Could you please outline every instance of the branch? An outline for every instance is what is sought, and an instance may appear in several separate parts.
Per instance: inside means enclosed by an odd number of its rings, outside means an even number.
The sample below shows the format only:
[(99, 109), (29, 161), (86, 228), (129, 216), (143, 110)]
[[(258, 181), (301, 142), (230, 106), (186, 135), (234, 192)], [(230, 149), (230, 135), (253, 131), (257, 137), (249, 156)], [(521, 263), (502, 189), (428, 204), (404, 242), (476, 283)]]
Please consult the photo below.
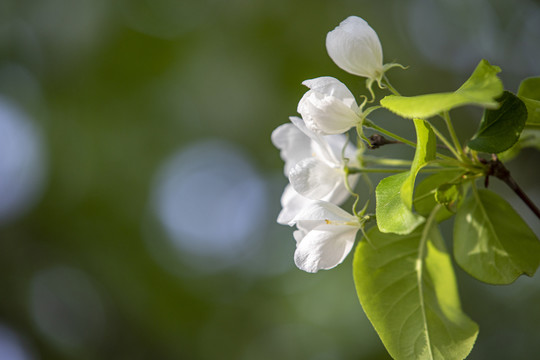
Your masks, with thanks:
[(488, 166), (488, 170), (486, 174), (485, 183), (485, 187), (487, 187), (489, 183), (489, 176), (493, 176), (501, 180), (511, 188), (530, 209), (540, 220), (540, 210), (520, 187), (510, 174), (510, 172), (505, 166), (498, 158), (495, 154), (492, 154), (492, 160), (488, 161), (484, 161)]

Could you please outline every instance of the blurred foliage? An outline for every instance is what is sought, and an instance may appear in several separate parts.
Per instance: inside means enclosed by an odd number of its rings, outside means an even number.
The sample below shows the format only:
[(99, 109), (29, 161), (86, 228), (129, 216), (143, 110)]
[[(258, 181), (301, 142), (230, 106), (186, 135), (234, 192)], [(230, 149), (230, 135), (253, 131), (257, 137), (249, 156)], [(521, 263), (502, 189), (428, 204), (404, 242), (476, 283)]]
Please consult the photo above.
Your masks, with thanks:
[[(0, 223), (0, 329), (9, 329), (29, 359), (388, 359), (387, 354), (361, 310), (353, 286), (350, 258), (336, 269), (310, 276), (294, 268), (292, 230), (274, 224), (283, 185), (282, 164), (270, 141), (270, 132), (292, 115), (303, 92), (302, 80), (324, 75), (339, 77), (353, 89), (362, 89), (363, 82), (340, 70), (327, 57), (324, 45), (325, 34), (350, 14), (364, 17), (380, 35), (386, 60), (412, 66), (409, 71), (393, 70), (388, 75), (405, 95), (451, 90), (464, 81), (481, 57), (503, 68), (502, 81), (513, 92), (523, 77), (540, 74), (537, 60), (540, 53), (540, 10), (537, 4), (524, 0), (509, 4), (502, 1), (455, 2), (397, 1), (222, 1), (124, 0), (115, 2), (91, 0), (5, 0), (0, 3), (0, 96), (19, 107), (42, 132), (46, 172), (40, 193), (23, 214)], [(173, 153), (206, 139), (221, 139), (241, 150), (266, 185), (268, 210), (252, 245), (234, 264), (208, 271), (204, 270), (214, 259), (183, 254), (174, 249), (153, 208), (152, 197), (159, 169)], [(540, 315), (536, 308), (540, 300), (538, 275), (502, 289), (483, 285), (458, 273), (465, 310), (482, 328), (471, 359), (527, 358), (540, 352)], [(539, 202), (537, 150), (526, 151), (509, 166), (519, 183)], [(421, 15), (430, 26), (440, 17), (436, 50), (425, 52), (434, 39), (418, 37), (425, 32), (416, 21)], [(467, 108), (459, 113), (460, 135), (469, 137), (478, 125)], [(379, 119), (393, 127), (411, 129), (412, 124), (388, 114)], [(513, 202), (538, 234), (540, 227), (518, 202)], [(7, 354), (7, 339), (0, 330), (0, 354)], [(451, 21), (464, 41), (456, 42)], [(15, 154), (0, 154), (4, 161)]]

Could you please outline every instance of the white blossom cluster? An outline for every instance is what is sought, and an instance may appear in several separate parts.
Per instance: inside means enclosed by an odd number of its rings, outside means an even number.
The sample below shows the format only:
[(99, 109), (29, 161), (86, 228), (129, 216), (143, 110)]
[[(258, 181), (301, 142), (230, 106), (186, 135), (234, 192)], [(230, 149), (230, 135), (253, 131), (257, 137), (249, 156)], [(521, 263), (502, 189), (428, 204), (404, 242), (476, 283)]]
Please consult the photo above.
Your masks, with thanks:
[[(297, 227), (294, 236), (297, 245), (293, 260), (301, 270), (314, 273), (321, 269), (330, 269), (340, 264), (352, 249), (361, 221), (358, 217), (347, 212), (339, 207), (350, 195), (347, 185), (345, 166), (359, 167), (355, 147), (348, 143), (345, 133), (350, 129), (362, 125), (362, 106), (358, 105), (352, 93), (343, 83), (332, 77), (320, 77), (302, 82), (309, 89), (299, 102), (297, 110), (301, 117), (290, 117), (290, 122), (277, 127), (272, 134), (272, 142), (278, 148), (285, 163), (284, 171), (290, 182), (286, 187), (281, 198), (282, 209), (277, 219), (278, 223)], [(368, 88), (376, 80), (379, 84), (387, 67), (383, 65), (381, 44), (375, 31), (362, 18), (351, 16), (327, 34), (326, 45), (329, 56), (342, 69), (352, 74), (367, 78)], [(348, 184), (353, 188), (358, 180), (358, 175), (348, 175)]]

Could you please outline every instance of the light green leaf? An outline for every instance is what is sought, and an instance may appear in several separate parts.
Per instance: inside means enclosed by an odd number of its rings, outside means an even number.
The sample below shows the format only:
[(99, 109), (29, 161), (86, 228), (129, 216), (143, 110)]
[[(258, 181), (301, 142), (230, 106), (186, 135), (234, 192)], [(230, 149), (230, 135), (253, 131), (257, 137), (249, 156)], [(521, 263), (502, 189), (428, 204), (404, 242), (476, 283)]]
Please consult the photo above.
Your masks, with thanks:
[(435, 159), (436, 147), (436, 138), (429, 124), (423, 120), (415, 119), (414, 122), (417, 134), (417, 145), (410, 171), (385, 178), (379, 184), (376, 189), (376, 216), (379, 229), (383, 232), (391, 232), (399, 234), (406, 234), (410, 232), (425, 220), (422, 217), (412, 212), (412, 203), (415, 180), (419, 170), (430, 161)]
[(377, 224), (380, 231), (385, 233), (408, 234), (424, 221), (423, 217), (412, 212), (402, 200), (401, 191), (404, 183), (409, 177), (409, 172), (405, 172), (387, 177), (381, 180), (376, 189), (376, 214)]
[(448, 183), (440, 186), (437, 190), (435, 194), (435, 199), (439, 204), (444, 205), (446, 209), (451, 210), (449, 211), (454, 212), (457, 210), (457, 206), (459, 202), (462, 197), (462, 188), (461, 184), (448, 184)]
[(502, 83), (496, 74), (500, 72), (500, 67), (490, 65), (488, 61), (482, 60), (476, 68), (470, 77), (459, 89), (454, 92), (430, 94), (409, 97), (392, 95), (387, 96), (381, 100), (381, 105), (393, 112), (405, 118), (428, 118), (462, 105), (471, 104), (493, 109), (498, 107), (498, 103), (494, 100), (501, 95), (503, 91), (503, 87)]
[(514, 145), (518, 140), (527, 120), (527, 109), (524, 103), (518, 97), (507, 91), (505, 91), (502, 97), (498, 99), (501, 104), (500, 108), (495, 110), (485, 110), (480, 126), (477, 132), (469, 142), (468, 147), (474, 150), (489, 153), (499, 153), (508, 149)]
[(540, 263), (540, 243), (534, 233), (510, 205), (498, 195), (488, 190), (477, 190), (473, 188), (473, 196), (469, 197), (458, 210), (455, 220), (454, 229), (454, 255), (457, 262), (462, 268), (472, 276), (484, 282), (492, 284), (509, 284), (522, 274), (533, 276)]
[(382, 234), (376, 227), (370, 230), (367, 235), (369, 241), (359, 241), (355, 254), (353, 265), (354, 279), (359, 299), (364, 310), (391, 356), (396, 359), (442, 359), (446, 360), (463, 359), (470, 353), (478, 333), (478, 327), (461, 309), (456, 280), (450, 258), (432, 215), (427, 223), (409, 235)]
[(426, 121), (419, 119), (414, 119), (414, 123), (417, 137), (417, 145), (414, 158), (411, 167), (408, 178), (404, 182), (401, 189), (402, 200), (409, 209), (412, 210), (412, 203), (415, 179), (420, 169), (430, 161), (434, 160), (436, 155), (436, 137), (430, 125)]
[[(416, 212), (423, 216), (428, 216), (434, 207), (439, 203), (435, 197), (439, 187), (446, 185), (444, 184), (458, 183), (461, 177), (464, 173), (464, 171), (444, 171), (431, 175), (420, 182), (417, 186), (415, 190), (414, 200), (413, 204)], [(443, 221), (454, 215), (453, 212), (445, 208), (441, 208), (437, 213), (436, 218), (437, 222)], [(456, 206), (456, 209), (462, 199), (462, 197)]]
[(521, 83), (518, 92), (518, 96), (525, 104), (527, 108), (528, 115), (527, 124), (536, 125), (540, 125), (540, 77), (533, 77), (525, 79)]

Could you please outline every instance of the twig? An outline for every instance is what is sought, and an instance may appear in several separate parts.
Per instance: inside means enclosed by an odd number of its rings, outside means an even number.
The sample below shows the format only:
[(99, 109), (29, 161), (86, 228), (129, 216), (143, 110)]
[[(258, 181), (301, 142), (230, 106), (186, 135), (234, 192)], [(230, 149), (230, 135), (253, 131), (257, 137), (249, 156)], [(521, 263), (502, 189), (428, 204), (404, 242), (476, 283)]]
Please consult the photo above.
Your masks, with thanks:
[(483, 160), (488, 166), (488, 170), (486, 174), (485, 187), (489, 186), (489, 176), (493, 176), (499, 179), (509, 186), (520, 198), (540, 220), (540, 210), (533, 202), (512, 177), (509, 170), (505, 166), (498, 158), (495, 154), (492, 154), (492, 160), (488, 161)]

